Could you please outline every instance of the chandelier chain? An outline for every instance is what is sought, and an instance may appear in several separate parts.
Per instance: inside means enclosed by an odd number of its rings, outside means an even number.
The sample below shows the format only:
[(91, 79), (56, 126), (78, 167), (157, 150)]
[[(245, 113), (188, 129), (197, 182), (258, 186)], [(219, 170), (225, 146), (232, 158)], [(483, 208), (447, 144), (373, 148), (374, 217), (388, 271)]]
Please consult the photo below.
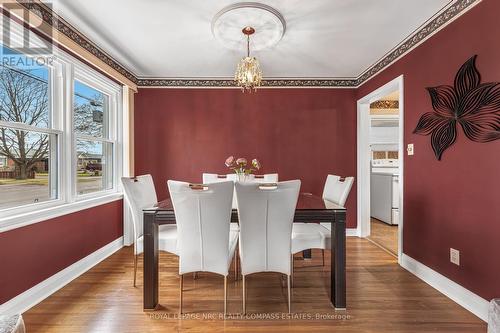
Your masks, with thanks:
[(247, 35), (247, 57), (250, 57), (250, 35)]

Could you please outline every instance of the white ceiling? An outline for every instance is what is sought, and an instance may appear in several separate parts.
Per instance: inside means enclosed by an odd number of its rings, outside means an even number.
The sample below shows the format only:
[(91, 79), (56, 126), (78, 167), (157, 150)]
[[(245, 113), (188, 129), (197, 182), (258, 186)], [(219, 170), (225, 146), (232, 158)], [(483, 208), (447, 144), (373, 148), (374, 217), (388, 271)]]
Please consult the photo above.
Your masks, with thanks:
[[(199, 0), (53, 0), (53, 7), (55, 11), (138, 77), (143, 78), (233, 78), (236, 63), (246, 53), (226, 49), (212, 36), (211, 21), (215, 14), (225, 6), (240, 1), (222, 0), (215, 1)], [(418, 28), (454, 0), (264, 0), (260, 1), (275, 8), (285, 17), (287, 28), (283, 39), (273, 48), (252, 53), (259, 59), (265, 78), (355, 78), (376, 62)]]

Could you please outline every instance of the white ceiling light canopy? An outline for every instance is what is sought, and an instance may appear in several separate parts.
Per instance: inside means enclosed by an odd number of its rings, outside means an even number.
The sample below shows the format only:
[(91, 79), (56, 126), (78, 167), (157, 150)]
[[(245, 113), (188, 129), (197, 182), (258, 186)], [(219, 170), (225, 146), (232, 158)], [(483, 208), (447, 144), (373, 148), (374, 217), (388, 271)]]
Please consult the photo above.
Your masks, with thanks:
[(211, 24), (213, 36), (227, 48), (233, 50), (246, 50), (247, 44), (246, 38), (242, 38), (242, 28), (247, 27), (252, 27), (255, 31), (251, 40), (251, 49), (254, 51), (270, 48), (277, 44), (285, 34), (286, 28), (286, 23), (284, 18), (279, 11), (274, 8), (264, 4), (253, 2), (244, 2), (229, 5), (218, 12), (214, 17)]

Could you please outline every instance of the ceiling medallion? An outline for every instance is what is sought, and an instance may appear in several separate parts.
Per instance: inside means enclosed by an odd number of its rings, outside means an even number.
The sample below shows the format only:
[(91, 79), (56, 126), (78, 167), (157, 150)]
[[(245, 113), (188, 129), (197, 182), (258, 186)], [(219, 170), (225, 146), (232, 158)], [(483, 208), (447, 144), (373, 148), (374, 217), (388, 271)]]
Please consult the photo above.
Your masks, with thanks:
[(246, 57), (242, 58), (239, 63), (235, 75), (235, 81), (237, 85), (241, 87), (243, 91), (249, 91), (254, 90), (261, 85), (262, 79), (262, 73), (258, 60), (254, 57), (250, 57), (250, 47), (253, 51), (257, 51), (270, 48), (276, 45), (282, 38), (286, 29), (286, 24), (282, 15), (275, 9), (269, 6), (263, 4), (252, 2), (246, 2), (229, 5), (217, 13), (212, 21), (212, 32), (215, 38), (225, 46), (226, 48), (239, 51), (246, 47), (247, 52)]

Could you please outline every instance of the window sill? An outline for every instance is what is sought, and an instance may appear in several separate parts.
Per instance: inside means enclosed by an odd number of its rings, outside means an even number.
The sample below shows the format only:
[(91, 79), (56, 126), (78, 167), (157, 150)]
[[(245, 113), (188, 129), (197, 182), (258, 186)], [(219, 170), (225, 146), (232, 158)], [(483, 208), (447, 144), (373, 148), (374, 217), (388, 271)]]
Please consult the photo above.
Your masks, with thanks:
[(80, 200), (70, 203), (65, 203), (55, 206), (16, 215), (9, 216), (4, 218), (0, 218), (0, 233), (3, 232), (21, 227), (33, 224), (79, 211), (109, 203), (115, 201), (123, 199), (123, 193), (112, 193), (107, 195), (95, 196), (84, 200)]

